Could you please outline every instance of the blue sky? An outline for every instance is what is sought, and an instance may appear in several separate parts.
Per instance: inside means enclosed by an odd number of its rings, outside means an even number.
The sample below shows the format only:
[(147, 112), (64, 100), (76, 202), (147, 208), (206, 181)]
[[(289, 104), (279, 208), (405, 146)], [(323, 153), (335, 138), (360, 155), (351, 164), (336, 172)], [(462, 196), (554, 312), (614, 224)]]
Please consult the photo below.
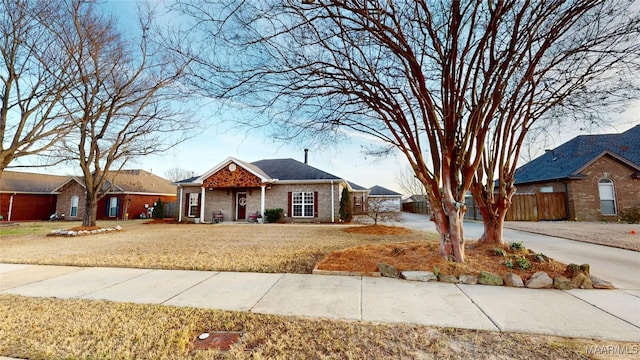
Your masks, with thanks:
[[(205, 111), (201, 114), (209, 125), (205, 131), (160, 156), (154, 155), (128, 163), (127, 168), (141, 168), (164, 177), (168, 169), (178, 167), (199, 175), (209, 170), (228, 157), (234, 157), (244, 161), (251, 162), (263, 159), (292, 158), (300, 161), (304, 161), (304, 147), (310, 147), (309, 160), (310, 165), (365, 187), (379, 185), (401, 193), (406, 193), (398, 184), (396, 174), (404, 171), (408, 163), (402, 154), (397, 153), (385, 158), (374, 158), (364, 155), (361, 147), (375, 144), (374, 140), (353, 133), (340, 143), (319, 145), (305, 144), (304, 138), (295, 143), (273, 142), (264, 131), (254, 129), (230, 130), (226, 125), (220, 125), (220, 116), (214, 108), (209, 112)], [(622, 114), (611, 115), (611, 125), (589, 130), (580, 130), (579, 125), (567, 125), (562, 128), (550, 130), (551, 137), (545, 145), (538, 143), (533, 150), (533, 154), (542, 155), (545, 147), (554, 148), (578, 135), (622, 132), (640, 123), (640, 101), (637, 101)], [(97, 4), (116, 16), (121, 26), (128, 28), (128, 24), (136, 24), (136, 0), (108, 0)], [(67, 166), (63, 167), (25, 171), (36, 171), (63, 175), (74, 174), (76, 167)], [(165, 1), (157, 0), (154, 2), (161, 6)]]

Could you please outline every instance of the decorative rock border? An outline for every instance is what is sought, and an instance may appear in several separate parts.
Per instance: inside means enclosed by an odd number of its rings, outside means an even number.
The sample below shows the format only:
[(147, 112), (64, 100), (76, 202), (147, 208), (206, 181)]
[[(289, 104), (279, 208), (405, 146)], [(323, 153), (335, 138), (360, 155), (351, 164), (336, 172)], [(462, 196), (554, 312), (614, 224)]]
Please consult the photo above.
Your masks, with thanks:
[(520, 276), (512, 272), (506, 274), (502, 277), (493, 273), (482, 271), (478, 277), (468, 274), (463, 274), (458, 277), (451, 275), (438, 274), (428, 271), (400, 271), (395, 267), (389, 264), (379, 263), (378, 268), (379, 272), (330, 271), (314, 268), (311, 274), (326, 275), (387, 277), (411, 281), (432, 282), (438, 281), (448, 283), (475, 285), (476, 284), (485, 285), (515, 287), (525, 287), (535, 289), (557, 289), (561, 290), (578, 289), (616, 289), (612, 283), (589, 274), (589, 264), (580, 265), (572, 264), (567, 265), (568, 272), (573, 274), (571, 279), (561, 276), (552, 279), (547, 273), (542, 271), (534, 273), (530, 279), (525, 283)]
[(91, 230), (81, 230), (77, 231), (60, 229), (51, 231), (47, 236), (68, 236), (72, 237), (77, 236), (82, 236), (98, 234), (111, 232), (116, 231), (121, 231), (122, 227), (119, 225), (111, 228), (102, 228)]

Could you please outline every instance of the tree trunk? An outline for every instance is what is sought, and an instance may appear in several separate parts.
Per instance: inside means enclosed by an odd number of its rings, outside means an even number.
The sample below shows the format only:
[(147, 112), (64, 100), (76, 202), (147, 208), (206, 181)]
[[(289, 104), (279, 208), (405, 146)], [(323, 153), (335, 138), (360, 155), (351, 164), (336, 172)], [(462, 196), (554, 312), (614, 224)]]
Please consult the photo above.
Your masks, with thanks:
[(87, 191), (85, 202), (85, 209), (83, 218), (83, 222), (82, 226), (87, 227), (96, 227), (97, 209), (98, 200), (96, 194), (92, 193), (91, 191)]
[(490, 244), (494, 244), (499, 245), (504, 244), (503, 232), (504, 222), (505, 217), (507, 208), (502, 211), (499, 211), (495, 216), (491, 216), (488, 221), (485, 221), (483, 215), (484, 229), (484, 234), (480, 237), (479, 242)]
[(444, 209), (434, 209), (432, 221), (435, 221), (436, 229), (440, 235), (440, 240), (439, 255), (445, 259), (450, 261), (461, 262), (465, 261), (463, 227), (463, 221), (464, 212), (454, 206), (451, 211), (445, 212)]
[(484, 225), (484, 232), (478, 241), (483, 243), (500, 245), (504, 244), (503, 231), (505, 217), (511, 202), (512, 190), (508, 196), (498, 194), (494, 194), (487, 192), (482, 184), (477, 184), (472, 187), (471, 191), (482, 217)]

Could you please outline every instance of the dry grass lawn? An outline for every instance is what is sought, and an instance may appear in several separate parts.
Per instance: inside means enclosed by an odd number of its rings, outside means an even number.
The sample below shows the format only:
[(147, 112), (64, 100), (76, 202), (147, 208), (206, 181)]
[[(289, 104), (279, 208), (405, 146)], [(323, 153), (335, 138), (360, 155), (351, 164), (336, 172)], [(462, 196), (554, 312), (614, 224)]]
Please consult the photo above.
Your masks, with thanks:
[[(0, 295), (0, 355), (33, 359), (321, 359), (527, 359), (611, 359), (611, 355), (586, 355), (587, 349), (593, 346), (615, 346), (632, 349), (632, 344), (617, 342), (529, 335), (394, 324), (390, 325), (345, 321), (318, 320), (237, 312), (98, 301), (47, 299)], [(240, 341), (226, 353), (209, 350), (193, 350), (192, 343), (200, 333), (214, 331), (240, 331), (244, 333)]]
[[(51, 223), (25, 224), (15, 228), (0, 228), (0, 262), (60, 265), (93, 266), (229, 271), (311, 273), (317, 261), (333, 251), (361, 245), (415, 241), (435, 240), (437, 235), (426, 232), (403, 230), (403, 234), (363, 234), (344, 232), (348, 225), (240, 224), (145, 224), (141, 221), (119, 222), (123, 231), (76, 237), (43, 236), (56, 227), (74, 228), (78, 223)], [(114, 224), (98, 222), (102, 226), (111, 226)]]

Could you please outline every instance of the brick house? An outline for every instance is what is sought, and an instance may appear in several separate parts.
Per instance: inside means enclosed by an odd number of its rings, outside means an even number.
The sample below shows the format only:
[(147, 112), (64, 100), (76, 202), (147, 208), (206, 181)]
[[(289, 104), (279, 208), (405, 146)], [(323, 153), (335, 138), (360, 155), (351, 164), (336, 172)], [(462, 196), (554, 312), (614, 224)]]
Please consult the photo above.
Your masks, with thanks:
[(553, 192), (560, 192), (565, 194), (569, 220), (581, 221), (616, 221), (620, 212), (640, 206), (640, 124), (620, 134), (588, 135), (579, 136), (552, 150), (547, 150), (545, 154), (517, 169), (515, 175), (515, 182), (518, 193)]
[(363, 188), (353, 189), (346, 180), (293, 159), (268, 159), (249, 163), (230, 157), (202, 175), (177, 182), (178, 214), (178, 221), (212, 222), (215, 216), (222, 216), (223, 221), (244, 221), (252, 215), (263, 214), (265, 209), (274, 208), (282, 208), (288, 221), (295, 222), (338, 222), (340, 200), (343, 189), (347, 188), (356, 197), (360, 199), (358, 206), (363, 207), (363, 197), (369, 192)]
[[(109, 182), (104, 186), (109, 189), (107, 194), (99, 200), (97, 208), (97, 220), (112, 220), (133, 219), (150, 216), (150, 210), (159, 197), (164, 202), (176, 202), (176, 186), (169, 181), (163, 178), (143, 170), (122, 170), (108, 172)], [(57, 214), (67, 220), (81, 220), (84, 214), (86, 192), (84, 183), (81, 177), (69, 177), (54, 190), (58, 195), (57, 204), (55, 209)]]
[(402, 194), (396, 192), (378, 185), (375, 185), (369, 189), (369, 195), (367, 201), (370, 207), (373, 202), (375, 206), (381, 211), (401, 212)]
[(0, 180), (0, 215), (4, 221), (47, 220), (56, 210), (56, 205), (58, 193), (53, 190), (67, 177), (51, 175), (24, 172), (4, 171)]

